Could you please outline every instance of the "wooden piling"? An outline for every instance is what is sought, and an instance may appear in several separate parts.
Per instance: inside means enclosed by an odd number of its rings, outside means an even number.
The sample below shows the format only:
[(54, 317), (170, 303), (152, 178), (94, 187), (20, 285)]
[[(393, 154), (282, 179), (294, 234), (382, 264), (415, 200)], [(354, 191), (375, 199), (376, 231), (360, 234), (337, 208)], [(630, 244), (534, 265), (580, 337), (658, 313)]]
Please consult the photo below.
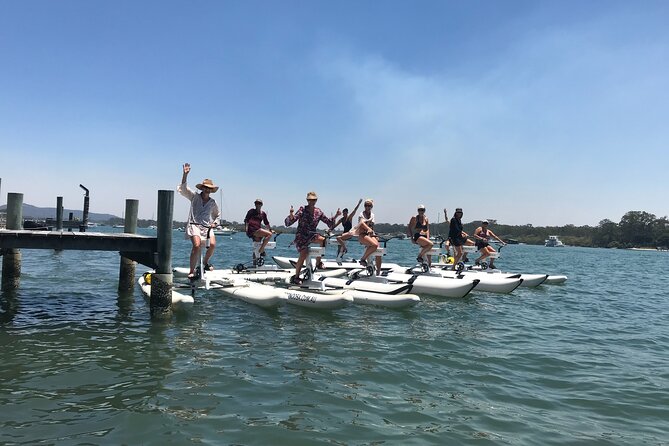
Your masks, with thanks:
[(56, 230), (61, 231), (62, 231), (63, 227), (63, 197), (57, 197), (56, 212)]
[[(134, 289), (135, 281), (135, 270), (136, 262), (125, 257), (121, 256), (120, 262), (118, 292), (127, 292)], [(138, 200), (130, 199), (126, 199), (125, 212), (124, 233), (132, 234), (136, 234), (137, 230)]]
[[(3, 291), (8, 290), (13, 290), (18, 288), (20, 283), (21, 265), (21, 253), (19, 249), (14, 248), (4, 249), (2, 260), (2, 273), (1, 288)], [(22, 229), (22, 216), (23, 194), (19, 193), (8, 193), (7, 202), (6, 228), (9, 230), (18, 230)]]
[(172, 250), (172, 232), (173, 210), (174, 192), (170, 190), (159, 190), (158, 195), (157, 218), (157, 264), (156, 273), (152, 275), (150, 303), (151, 313), (151, 317), (160, 317), (169, 313), (171, 308), (172, 288), (173, 280), (171, 260)]

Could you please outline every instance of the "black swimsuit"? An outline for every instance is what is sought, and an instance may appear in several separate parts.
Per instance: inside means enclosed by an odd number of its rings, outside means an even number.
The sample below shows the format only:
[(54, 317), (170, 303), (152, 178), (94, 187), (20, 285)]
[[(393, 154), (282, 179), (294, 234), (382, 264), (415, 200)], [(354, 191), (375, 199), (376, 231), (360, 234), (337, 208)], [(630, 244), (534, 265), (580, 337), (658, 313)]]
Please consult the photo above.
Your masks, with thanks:
[(477, 250), (479, 250), (488, 246), (489, 244), (487, 240), (488, 238), (487, 230), (482, 230), (480, 234), (479, 232), (479, 237), (483, 237), (486, 239), (484, 240), (476, 239), (475, 244), (477, 248)]
[(417, 241), (420, 237), (424, 237), (425, 236), (420, 233), (423, 231), (427, 231), (428, 227), (428, 226), (425, 222), (424, 218), (421, 220), (422, 224), (417, 223), (419, 222), (420, 215), (416, 215), (416, 224), (414, 230), (414, 231), (418, 231), (413, 234), (413, 242)]

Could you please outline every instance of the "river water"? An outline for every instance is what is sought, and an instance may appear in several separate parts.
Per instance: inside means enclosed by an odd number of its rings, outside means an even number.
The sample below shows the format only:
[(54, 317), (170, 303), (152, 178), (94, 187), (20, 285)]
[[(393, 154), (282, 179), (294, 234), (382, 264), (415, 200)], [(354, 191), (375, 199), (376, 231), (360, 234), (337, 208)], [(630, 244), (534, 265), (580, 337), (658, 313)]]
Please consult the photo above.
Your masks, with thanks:
[[(0, 444), (100, 444), (371, 445), (492, 444), (525, 445), (552, 444), (669, 445), (669, 295), (666, 276), (669, 253), (514, 245), (505, 247), (497, 264), (505, 270), (569, 275), (566, 284), (517, 289), (509, 296), (476, 292), (463, 299), (442, 299), (426, 296), (412, 309), (396, 310), (356, 305), (333, 311), (317, 311), (287, 305), (270, 311), (211, 292), (201, 294), (189, 312), (178, 312), (168, 321), (150, 322), (148, 304), (138, 290), (127, 296), (117, 294), (119, 254), (100, 252), (23, 250), (21, 289), (0, 296)], [(249, 260), (250, 242), (242, 233), (219, 239), (214, 264), (220, 268)], [(391, 240), (387, 260), (407, 265), (417, 249), (409, 241)], [(185, 266), (190, 244), (174, 232), (174, 266)], [(286, 234), (277, 240), (276, 255), (296, 255)], [(361, 253), (356, 241), (349, 243), (351, 255)]]

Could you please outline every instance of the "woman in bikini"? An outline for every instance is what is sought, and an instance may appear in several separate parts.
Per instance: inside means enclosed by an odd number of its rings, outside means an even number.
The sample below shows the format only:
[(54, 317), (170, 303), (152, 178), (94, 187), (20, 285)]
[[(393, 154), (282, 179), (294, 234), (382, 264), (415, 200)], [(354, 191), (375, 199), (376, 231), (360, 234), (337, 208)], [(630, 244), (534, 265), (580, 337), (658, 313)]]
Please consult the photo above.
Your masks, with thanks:
[(433, 243), (430, 239), (429, 223), (428, 219), (425, 215), (425, 206), (421, 204), (417, 209), (418, 214), (412, 217), (408, 225), (408, 234), (411, 238), (412, 242), (419, 245), (421, 249), (417, 258), (418, 263), (422, 263), (427, 262), (428, 265), (431, 265), (431, 256), (425, 255), (433, 248)]
[[(378, 238), (375, 236), (374, 231), (375, 217), (372, 211), (373, 205), (373, 199), (366, 199), (364, 203), (364, 211), (359, 215), (358, 224), (355, 231), (361, 244), (366, 247), (365, 251), (359, 262), (362, 267), (367, 267), (367, 259), (378, 249), (379, 245)], [(376, 256), (375, 262), (376, 264), (376, 274), (380, 276), (382, 259), (381, 256)]]

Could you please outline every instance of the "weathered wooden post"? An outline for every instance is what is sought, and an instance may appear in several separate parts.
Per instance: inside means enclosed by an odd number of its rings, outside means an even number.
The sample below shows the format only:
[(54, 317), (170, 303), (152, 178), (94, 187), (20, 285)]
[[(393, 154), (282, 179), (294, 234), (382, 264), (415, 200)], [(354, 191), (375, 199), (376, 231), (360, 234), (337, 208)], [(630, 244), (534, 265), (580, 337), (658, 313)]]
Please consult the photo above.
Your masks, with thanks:
[(81, 184), (78, 186), (85, 191), (84, 202), (82, 217), (82, 222), (79, 228), (81, 232), (86, 232), (88, 224), (89, 204), (89, 190)]
[[(5, 249), (2, 258), (2, 273), (1, 290), (7, 290), (17, 289), (20, 283), (21, 263), (21, 253), (19, 249), (9, 248), (11, 249)], [(7, 207), (6, 228), (9, 230), (18, 230), (22, 229), (22, 216), (23, 194), (19, 193), (8, 193), (7, 200)]]
[[(118, 292), (126, 292), (134, 289), (135, 273), (135, 262), (125, 257), (121, 256), (120, 263)], [(132, 199), (126, 199), (125, 212), (124, 233), (132, 234), (136, 234), (137, 230), (137, 225), (138, 207), (139, 201)]]
[(171, 305), (173, 279), (171, 262), (172, 246), (172, 232), (173, 210), (174, 192), (170, 190), (159, 190), (158, 195), (157, 218), (157, 265), (156, 272), (152, 274), (150, 303), (151, 313), (151, 317), (160, 317), (170, 313)]
[(62, 231), (63, 227), (63, 197), (57, 197), (56, 214), (56, 230), (61, 231)]

